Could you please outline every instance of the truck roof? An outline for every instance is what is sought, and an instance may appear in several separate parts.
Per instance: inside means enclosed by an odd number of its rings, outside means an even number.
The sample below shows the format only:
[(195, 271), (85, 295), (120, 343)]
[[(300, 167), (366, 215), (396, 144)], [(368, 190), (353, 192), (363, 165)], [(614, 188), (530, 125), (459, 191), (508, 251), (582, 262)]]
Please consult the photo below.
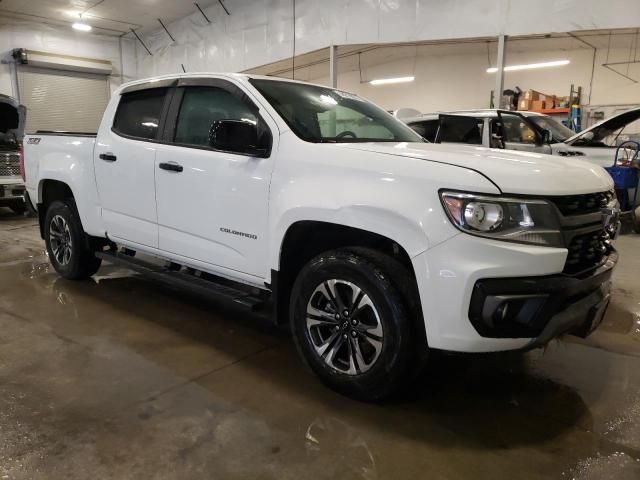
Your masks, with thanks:
[(326, 86), (303, 81), (271, 76), (257, 75), (243, 73), (223, 72), (191, 72), (187, 73), (180, 73), (161, 75), (127, 82), (119, 86), (115, 93), (119, 94), (124, 90), (130, 87), (145, 84), (152, 84), (158, 82), (163, 82), (186, 78), (233, 78), (242, 80), (255, 79), (262, 79), (309, 85), (316, 85), (325, 88), (331, 88)]

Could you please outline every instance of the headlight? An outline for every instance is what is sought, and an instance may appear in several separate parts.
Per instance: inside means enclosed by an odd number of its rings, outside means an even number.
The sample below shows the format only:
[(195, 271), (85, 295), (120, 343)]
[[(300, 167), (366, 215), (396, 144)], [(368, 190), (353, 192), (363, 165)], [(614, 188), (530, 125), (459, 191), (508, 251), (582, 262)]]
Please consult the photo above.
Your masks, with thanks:
[(446, 212), (454, 225), (461, 230), (467, 233), (484, 237), (530, 244), (558, 247), (564, 247), (558, 216), (553, 205), (543, 200), (495, 197), (456, 192), (446, 192), (441, 192), (442, 202)]

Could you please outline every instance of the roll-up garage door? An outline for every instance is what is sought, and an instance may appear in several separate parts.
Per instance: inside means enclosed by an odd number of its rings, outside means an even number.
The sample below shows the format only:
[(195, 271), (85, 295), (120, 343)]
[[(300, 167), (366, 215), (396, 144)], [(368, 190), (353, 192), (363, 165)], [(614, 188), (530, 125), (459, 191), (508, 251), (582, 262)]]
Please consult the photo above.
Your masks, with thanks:
[(96, 133), (109, 98), (109, 84), (107, 75), (92, 74), (59, 70), (54, 69), (30, 67), (22, 65), (18, 69), (18, 84), (21, 103), (27, 107), (26, 126), (26, 133), (33, 133), (38, 130), (81, 132)]

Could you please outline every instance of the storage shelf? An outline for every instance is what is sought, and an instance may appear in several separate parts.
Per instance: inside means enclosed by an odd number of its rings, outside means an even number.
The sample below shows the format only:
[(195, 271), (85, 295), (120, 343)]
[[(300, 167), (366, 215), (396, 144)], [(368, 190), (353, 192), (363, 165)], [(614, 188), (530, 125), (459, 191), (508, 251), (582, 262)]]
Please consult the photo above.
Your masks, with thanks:
[(555, 108), (551, 109), (532, 109), (528, 111), (539, 113), (552, 115), (553, 114), (568, 114), (569, 112), (569, 108)]

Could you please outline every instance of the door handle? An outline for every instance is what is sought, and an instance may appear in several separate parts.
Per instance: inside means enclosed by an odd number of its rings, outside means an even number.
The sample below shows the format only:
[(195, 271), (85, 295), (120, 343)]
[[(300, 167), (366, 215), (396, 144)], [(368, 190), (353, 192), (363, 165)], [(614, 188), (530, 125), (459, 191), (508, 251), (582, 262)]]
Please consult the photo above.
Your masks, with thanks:
[(164, 170), (178, 172), (182, 172), (184, 167), (174, 162), (162, 162), (164, 163), (159, 163), (159, 168)]
[(99, 156), (99, 158), (105, 161), (112, 162), (116, 161), (118, 159), (117, 158), (114, 154), (110, 153), (101, 153)]

